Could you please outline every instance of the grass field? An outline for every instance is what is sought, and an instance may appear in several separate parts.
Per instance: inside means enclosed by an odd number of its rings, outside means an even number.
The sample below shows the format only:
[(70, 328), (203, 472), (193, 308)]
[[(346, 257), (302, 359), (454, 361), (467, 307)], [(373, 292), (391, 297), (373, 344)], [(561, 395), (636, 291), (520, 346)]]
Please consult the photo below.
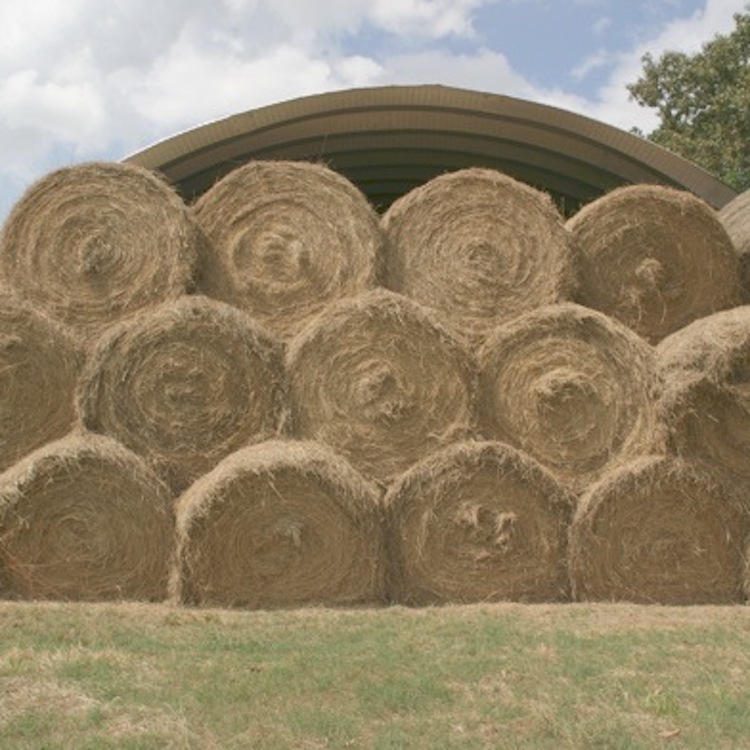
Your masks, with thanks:
[(0, 749), (91, 750), (98, 748), (189, 748), (194, 749), (307, 748), (750, 748), (750, 607), (667, 608), (620, 605), (487, 605), (418, 609), (335, 610), (317, 609), (269, 612), (194, 610), (142, 604), (86, 605), (1, 602), (0, 607)]

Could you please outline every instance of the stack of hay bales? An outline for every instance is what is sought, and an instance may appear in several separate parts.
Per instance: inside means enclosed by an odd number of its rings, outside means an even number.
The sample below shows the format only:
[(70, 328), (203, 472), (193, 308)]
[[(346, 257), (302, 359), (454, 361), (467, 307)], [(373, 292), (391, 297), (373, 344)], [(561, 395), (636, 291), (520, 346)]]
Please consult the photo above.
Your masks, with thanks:
[(189, 207), (157, 175), (123, 164), (84, 164), (55, 172), (35, 184), (11, 211), (0, 241), (0, 418), (0, 598), (167, 599), (193, 605), (267, 607), (618, 599), (672, 603), (741, 601), (748, 592), (743, 578), (750, 524), (750, 472), (741, 461), (750, 417), (744, 378), (750, 376), (750, 316), (742, 306), (740, 250), (716, 213), (692, 195), (657, 186), (632, 186), (601, 197), (566, 222), (547, 194), (490, 169), (467, 169), (441, 176), (407, 194), (380, 216), (351, 182), (322, 164), (259, 161), (237, 168)]

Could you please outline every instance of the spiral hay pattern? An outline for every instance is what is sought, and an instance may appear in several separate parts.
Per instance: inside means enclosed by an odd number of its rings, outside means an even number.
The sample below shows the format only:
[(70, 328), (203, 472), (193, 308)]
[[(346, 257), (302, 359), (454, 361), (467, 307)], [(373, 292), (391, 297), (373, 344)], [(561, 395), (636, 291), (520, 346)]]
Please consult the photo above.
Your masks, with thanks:
[(380, 518), (380, 490), (362, 478), (347, 462), (325, 447), (311, 442), (271, 441), (234, 452), (181, 496), (177, 508), (177, 564), (173, 573), (171, 589), (176, 600), (193, 604), (263, 608), (311, 605), (348, 605), (384, 602), (382, 524)]
[(537, 307), (569, 299), (573, 277), (568, 233), (561, 217), (548, 195), (495, 170), (470, 168), (442, 175), (415, 189), (395, 202), (383, 217), (382, 224), (389, 239), (386, 286), (436, 310), (470, 342), (477, 343), (497, 324)]
[(215, 465), (221, 458), (248, 443), (261, 441), (279, 432), (284, 410), (283, 354), (279, 342), (240, 311), (219, 302), (199, 296), (188, 296), (115, 325), (101, 338), (86, 365), (79, 384), (77, 402), (82, 424), (89, 430), (110, 435), (149, 460), (175, 491), (180, 491)]
[(296, 437), (317, 440), (332, 446), (368, 477), (388, 481), (424, 456), (467, 433), (473, 427), (474, 366), (463, 348), (418, 305), (405, 297), (382, 289), (335, 304), (291, 342), (287, 355), (292, 413), (292, 428)]
[(580, 491), (597, 478), (614, 462), (638, 455), (648, 449), (655, 434), (654, 406), (657, 380), (653, 349), (632, 331), (601, 313), (571, 302), (538, 309), (497, 328), (480, 351), (479, 411), (482, 431), (486, 437), (507, 442), (530, 454), (575, 491)]
[(579, 255), (579, 286), (576, 301), (614, 317), (654, 343), (698, 318), (741, 303), (741, 286), (739, 260), (730, 239), (716, 214), (705, 202), (688, 192), (657, 185), (632, 185), (614, 190), (585, 206), (566, 222)]
[(247, 311), (282, 338), (288, 338), (332, 302), (370, 288), (376, 283), (382, 258), (383, 239), (376, 213), (359, 190), (343, 176), (321, 164), (280, 161), (260, 161), (247, 164), (233, 171), (197, 200), (193, 213), (211, 243), (201, 281), (202, 292)]
[(183, 202), (167, 184), (150, 171), (131, 165), (97, 162), (62, 168), (38, 180), (13, 207), (0, 238), (0, 281), (51, 317), (70, 326), (87, 342), (106, 326), (135, 312), (181, 295), (192, 286), (201, 245), (200, 234)]
[(406, 472), (389, 490), (385, 500), (390, 519), (389, 529), (390, 590), (393, 601), (406, 604), (462, 603), (503, 600), (532, 601), (561, 601), (569, 596), (567, 569), (567, 535), (575, 500), (530, 457), (500, 442), (462, 442), (436, 453)]
[(71, 434), (34, 452), (0, 476), (0, 598), (55, 599), (89, 601), (129, 599), (138, 600), (163, 600), (166, 596), (174, 525), (169, 491), (143, 461), (114, 441), (102, 436)]
[(570, 552), (570, 572), (575, 599), (589, 601), (611, 600), (674, 605), (739, 603), (743, 598), (745, 552), (750, 522), (747, 501), (680, 460), (657, 456), (642, 458), (609, 474), (587, 492), (581, 500), (571, 529)]

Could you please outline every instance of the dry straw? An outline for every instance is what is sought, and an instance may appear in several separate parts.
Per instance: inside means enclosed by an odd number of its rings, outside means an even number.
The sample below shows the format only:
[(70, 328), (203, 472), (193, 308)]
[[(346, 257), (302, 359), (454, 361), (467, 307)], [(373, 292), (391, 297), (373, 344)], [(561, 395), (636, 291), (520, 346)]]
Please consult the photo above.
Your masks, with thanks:
[(0, 598), (53, 599), (90, 601), (119, 599), (161, 600), (166, 597), (174, 525), (169, 491), (139, 458), (114, 441), (101, 436), (71, 434), (36, 451), (0, 476)]
[(332, 306), (292, 341), (287, 354), (293, 433), (300, 438), (317, 440), (333, 446), (369, 477), (387, 481), (424, 456), (463, 435), (472, 427), (475, 367), (462, 346), (417, 303), (387, 290), (375, 290)]
[(66, 434), (74, 425), (75, 413), (73, 396), (80, 367), (80, 356), (74, 343), (63, 329), (10, 294), (0, 291), (0, 472), (33, 450)]
[(574, 490), (580, 491), (604, 472), (612, 463), (643, 453), (655, 436), (654, 404), (657, 380), (654, 354), (651, 346), (629, 329), (602, 313), (571, 303), (550, 306), (528, 313), (496, 329), (480, 351), (479, 411), (482, 431), (486, 437), (510, 443), (529, 453)]
[(6, 222), (0, 243), (0, 279), (50, 316), (74, 328), (87, 342), (105, 326), (144, 308), (177, 297), (192, 285), (200, 244), (200, 235), (187, 208), (171, 187), (153, 173), (136, 166), (114, 163), (96, 162), (67, 167), (48, 174), (29, 188), (12, 210)]
[(198, 199), (194, 207), (195, 216), (208, 237), (211, 245), (201, 284), (203, 292), (247, 311), (283, 338), (290, 337), (329, 303), (371, 287), (376, 283), (382, 258), (383, 239), (376, 213), (362, 193), (349, 180), (322, 164), (285, 161), (255, 161), (235, 169)]
[(571, 528), (570, 551), (570, 571), (574, 597), (579, 600), (602, 601), (607, 600), (674, 605), (735, 603), (743, 600), (743, 571), (750, 517), (746, 500), (679, 459), (655, 456), (642, 458), (609, 474), (583, 496)]
[(718, 213), (719, 219), (731, 239), (740, 258), (743, 287), (743, 302), (750, 302), (750, 189), (740, 194), (724, 206)]
[(658, 362), (664, 384), (658, 406), (659, 418), (666, 432), (671, 450), (711, 470), (729, 473), (735, 479), (750, 483), (750, 464), (747, 459), (750, 448), (750, 306), (742, 306), (705, 317), (664, 339), (657, 348)]
[(389, 518), (390, 597), (403, 604), (463, 603), (504, 600), (533, 601), (559, 601), (568, 598), (567, 536), (575, 500), (532, 458), (504, 444), (493, 442), (462, 442), (435, 454), (405, 473), (389, 490), (385, 500)]
[(246, 444), (263, 440), (277, 433), (285, 408), (282, 346), (273, 337), (242, 312), (220, 302), (196, 295), (165, 304), (112, 327), (99, 341), (89, 359), (80, 380), (77, 403), (83, 425), (92, 431), (108, 434), (149, 460), (175, 491), (179, 491), (215, 465), (222, 457)]
[(462, 334), (473, 344), (499, 323), (536, 307), (569, 299), (572, 275), (569, 237), (560, 214), (548, 195), (497, 171), (479, 168), (469, 168), (440, 176), (413, 190), (394, 203), (383, 217), (382, 223), (389, 241), (386, 285), (440, 312)]
[(641, 184), (618, 188), (585, 206), (567, 222), (579, 255), (578, 272), (580, 284), (577, 301), (615, 317), (653, 343), (700, 317), (740, 304), (740, 269), (737, 254), (715, 211), (702, 200), (688, 192), (658, 185)]
[(384, 600), (383, 563), (383, 540), (379, 489), (356, 472), (347, 462), (327, 448), (310, 442), (270, 441), (235, 452), (197, 482), (177, 502), (177, 555), (170, 588), (175, 599), (188, 604), (264, 608), (322, 605), (330, 606), (380, 603)]

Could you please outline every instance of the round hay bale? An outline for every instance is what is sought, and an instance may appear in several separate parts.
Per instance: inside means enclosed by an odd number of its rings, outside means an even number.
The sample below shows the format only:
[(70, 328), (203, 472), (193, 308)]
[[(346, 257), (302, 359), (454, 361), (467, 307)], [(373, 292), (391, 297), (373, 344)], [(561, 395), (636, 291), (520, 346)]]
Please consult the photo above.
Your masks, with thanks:
[(538, 309), (498, 327), (480, 350), (479, 411), (481, 428), (485, 436), (515, 445), (538, 460), (559, 479), (577, 491), (582, 490), (616, 461), (634, 457), (650, 448), (655, 432), (656, 364), (652, 347), (631, 330), (601, 313), (570, 302)]
[(35, 449), (64, 435), (73, 427), (75, 421), (74, 392), (82, 360), (74, 343), (63, 329), (7, 292), (0, 291), (0, 471), (4, 470)]
[(464, 348), (417, 303), (387, 290), (375, 290), (332, 306), (291, 342), (286, 356), (290, 383), (291, 429), (296, 437), (315, 440), (331, 445), (368, 477), (388, 481), (424, 456), (468, 433), (472, 429), (476, 370)]
[(71, 434), (34, 452), (0, 476), (0, 598), (53, 599), (88, 601), (129, 599), (138, 600), (162, 600), (166, 598), (174, 527), (170, 492), (143, 461), (115, 441), (105, 437), (86, 434)]
[(285, 406), (285, 396), (282, 347), (274, 338), (242, 312), (220, 302), (196, 295), (184, 297), (124, 321), (103, 335), (92, 352), (81, 376), (77, 393), (77, 404), (82, 424), (91, 431), (110, 435), (148, 460), (175, 491), (180, 491), (216, 464), (221, 458), (248, 443), (263, 441), (279, 432)]
[(331, 302), (375, 286), (382, 260), (383, 237), (376, 213), (363, 194), (348, 179), (322, 164), (285, 161), (256, 161), (233, 170), (196, 201), (193, 213), (211, 243), (200, 283), (200, 291), (245, 310), (283, 338), (288, 338)]
[(750, 302), (750, 189), (740, 194), (720, 209), (718, 213), (719, 220), (732, 241), (740, 259), (741, 273), (744, 303)]
[(750, 523), (747, 502), (739, 495), (678, 459), (661, 456), (652, 456), (639, 459), (607, 475), (582, 497), (571, 528), (570, 543), (570, 572), (574, 597), (578, 600), (607, 600), (674, 605), (735, 603), (742, 601), (744, 560)]
[(172, 597), (186, 604), (267, 608), (319, 605), (333, 606), (377, 603), (384, 601), (383, 542), (379, 489), (356, 472), (346, 461), (326, 447), (311, 442), (271, 441), (234, 452), (198, 481), (180, 498), (176, 507), (177, 549), (171, 584)]
[(576, 301), (615, 317), (653, 343), (698, 318), (739, 304), (741, 299), (739, 259), (730, 239), (713, 209), (697, 197), (687, 192), (659, 185), (632, 185), (613, 190), (585, 206), (566, 222), (578, 251), (579, 290)]
[(535, 602), (567, 600), (569, 593), (567, 574), (567, 536), (575, 500), (540, 465), (523, 453), (498, 442), (461, 442), (436, 453), (405, 472), (388, 491), (385, 502), (389, 518), (390, 597), (398, 603), (415, 605), (510, 600)]
[(134, 165), (96, 162), (68, 167), (52, 172), (33, 184), (11, 210), (0, 239), (0, 280), (52, 317), (72, 327), (87, 342), (104, 327), (142, 309), (178, 297), (191, 287), (201, 245), (200, 234), (186, 206), (169, 185), (151, 172)]
[(665, 431), (670, 450), (687, 459), (698, 462), (706, 469), (728, 473), (735, 478), (750, 483), (750, 465), (747, 458), (750, 451), (750, 306), (743, 306), (719, 312), (696, 321), (666, 338), (656, 348), (658, 366), (661, 373), (663, 384), (657, 407), (659, 419)]
[(560, 214), (549, 196), (498, 171), (480, 168), (468, 168), (436, 177), (397, 200), (382, 217), (382, 224), (388, 240), (386, 286), (438, 311), (472, 344), (483, 338), (497, 324), (537, 307), (570, 299), (572, 272), (569, 237)]

